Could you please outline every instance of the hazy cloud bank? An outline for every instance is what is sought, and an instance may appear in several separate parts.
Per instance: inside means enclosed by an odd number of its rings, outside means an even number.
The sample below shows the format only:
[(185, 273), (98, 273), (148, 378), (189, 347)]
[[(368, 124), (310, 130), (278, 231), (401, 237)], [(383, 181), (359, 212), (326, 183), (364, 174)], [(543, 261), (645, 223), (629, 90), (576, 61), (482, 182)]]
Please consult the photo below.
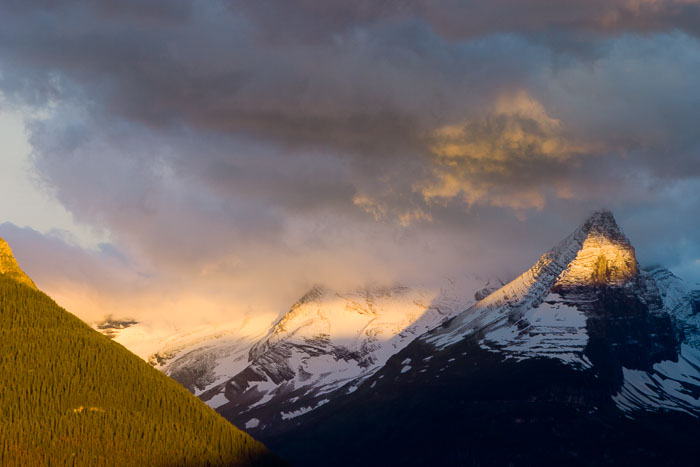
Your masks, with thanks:
[[(695, 1), (624, 1), (362, 2), (114, 2), (96, 2), (3, 1), (0, 5), (0, 90), (13, 105), (44, 112), (28, 121), (36, 173), (78, 221), (109, 232), (121, 264), (108, 255), (79, 252), (30, 234), (15, 235), (80, 258), (104, 272), (69, 275), (72, 282), (114, 297), (93, 300), (95, 307), (119, 308), (121, 296), (211, 296), (212, 317), (242, 310), (285, 308), (313, 282), (328, 282), (340, 288), (369, 281), (426, 280), (464, 269), (504, 276), (526, 267), (593, 209), (612, 207), (645, 259), (678, 268), (700, 280), (697, 264), (700, 227), (692, 214), (698, 211), (700, 91), (699, 3)], [(25, 249), (47, 284), (64, 274), (57, 268), (38, 266), (42, 256)], [(167, 308), (154, 297), (153, 310)]]

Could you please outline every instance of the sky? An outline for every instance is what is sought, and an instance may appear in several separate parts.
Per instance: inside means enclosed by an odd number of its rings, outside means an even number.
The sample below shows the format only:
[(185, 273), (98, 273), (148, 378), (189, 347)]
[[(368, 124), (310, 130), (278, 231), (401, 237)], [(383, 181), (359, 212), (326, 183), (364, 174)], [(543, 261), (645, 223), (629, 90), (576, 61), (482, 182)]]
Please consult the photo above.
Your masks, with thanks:
[(523, 271), (597, 209), (610, 208), (635, 246), (641, 264), (663, 264), (692, 283), (700, 282), (700, 55), (700, 0), (491, 0), (396, 0), (341, 2), (322, 0), (172, 0), (100, 0), (92, 1), (0, 0), (0, 235), (11, 244), (22, 266), (42, 289), (84, 320), (97, 320), (108, 315), (177, 323), (212, 322), (255, 314), (283, 312), (314, 283), (344, 290), (372, 283), (429, 283), (461, 273), (508, 279)]

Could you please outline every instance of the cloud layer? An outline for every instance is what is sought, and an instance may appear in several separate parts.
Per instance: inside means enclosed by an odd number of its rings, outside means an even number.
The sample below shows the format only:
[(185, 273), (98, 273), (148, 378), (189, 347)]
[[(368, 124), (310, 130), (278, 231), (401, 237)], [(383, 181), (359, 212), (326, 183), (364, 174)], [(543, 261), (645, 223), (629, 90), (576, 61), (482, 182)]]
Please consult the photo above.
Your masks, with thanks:
[(424, 280), (466, 269), (501, 276), (517, 272), (597, 207), (612, 207), (637, 244), (643, 259), (675, 267), (700, 280), (697, 269), (699, 226), (691, 217), (698, 207), (700, 92), (700, 1), (684, 0), (427, 2), (423, 1), (340, 2), (300, 1), (48, 2), (4, 1), (0, 7), (0, 89), (6, 101), (34, 115), (27, 120), (36, 173), (78, 221), (109, 233), (124, 270), (141, 285), (128, 293), (113, 284), (118, 281), (75, 277), (72, 282), (137, 297), (151, 290), (214, 297), (218, 314), (250, 309), (280, 310), (312, 283), (325, 281), (342, 288), (367, 281)]

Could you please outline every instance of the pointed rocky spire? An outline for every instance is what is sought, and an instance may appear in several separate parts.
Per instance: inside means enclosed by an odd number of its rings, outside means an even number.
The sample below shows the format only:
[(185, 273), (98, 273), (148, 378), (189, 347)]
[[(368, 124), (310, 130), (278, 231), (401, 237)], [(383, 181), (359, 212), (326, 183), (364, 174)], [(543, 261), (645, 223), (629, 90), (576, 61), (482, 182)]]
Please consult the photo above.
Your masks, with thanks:
[(613, 214), (610, 210), (605, 209), (593, 213), (584, 223), (580, 228), (588, 234), (603, 236), (613, 241), (627, 244), (631, 244), (629, 240), (622, 231), (618, 225)]
[(16, 281), (24, 284), (36, 289), (36, 287), (32, 280), (25, 274), (19, 266), (15, 258), (9, 245), (4, 239), (0, 238), (0, 274), (4, 275)]
[(590, 216), (572, 237), (581, 242), (575, 257), (567, 265), (555, 282), (554, 288), (558, 289), (599, 284), (616, 285), (621, 285), (637, 275), (638, 269), (635, 251), (629, 240), (619, 227), (611, 211), (607, 210), (601, 210)]
[(638, 275), (638, 269), (635, 251), (628, 239), (619, 227), (612, 213), (608, 210), (602, 210), (594, 213), (570, 235), (552, 249), (541, 256), (534, 265), (522, 274), (481, 300), (451, 321), (439, 332), (427, 334), (423, 340), (441, 348), (460, 340), (475, 329), (485, 329), (511, 319), (509, 315), (514, 309), (525, 310), (538, 307), (550, 293), (576, 292), (582, 289), (604, 285), (614, 287), (625, 286)]

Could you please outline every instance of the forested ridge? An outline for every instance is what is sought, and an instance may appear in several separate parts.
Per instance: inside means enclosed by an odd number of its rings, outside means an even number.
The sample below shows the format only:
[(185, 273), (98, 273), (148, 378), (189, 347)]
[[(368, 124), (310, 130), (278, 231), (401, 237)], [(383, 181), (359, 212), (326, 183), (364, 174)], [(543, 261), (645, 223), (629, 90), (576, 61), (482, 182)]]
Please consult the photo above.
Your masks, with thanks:
[(159, 372), (118, 344), (113, 342), (58, 306), (49, 296), (0, 273), (0, 465), (91, 465), (185, 466), (208, 465), (277, 465), (281, 463), (264, 446), (233, 426), (175, 382)]

